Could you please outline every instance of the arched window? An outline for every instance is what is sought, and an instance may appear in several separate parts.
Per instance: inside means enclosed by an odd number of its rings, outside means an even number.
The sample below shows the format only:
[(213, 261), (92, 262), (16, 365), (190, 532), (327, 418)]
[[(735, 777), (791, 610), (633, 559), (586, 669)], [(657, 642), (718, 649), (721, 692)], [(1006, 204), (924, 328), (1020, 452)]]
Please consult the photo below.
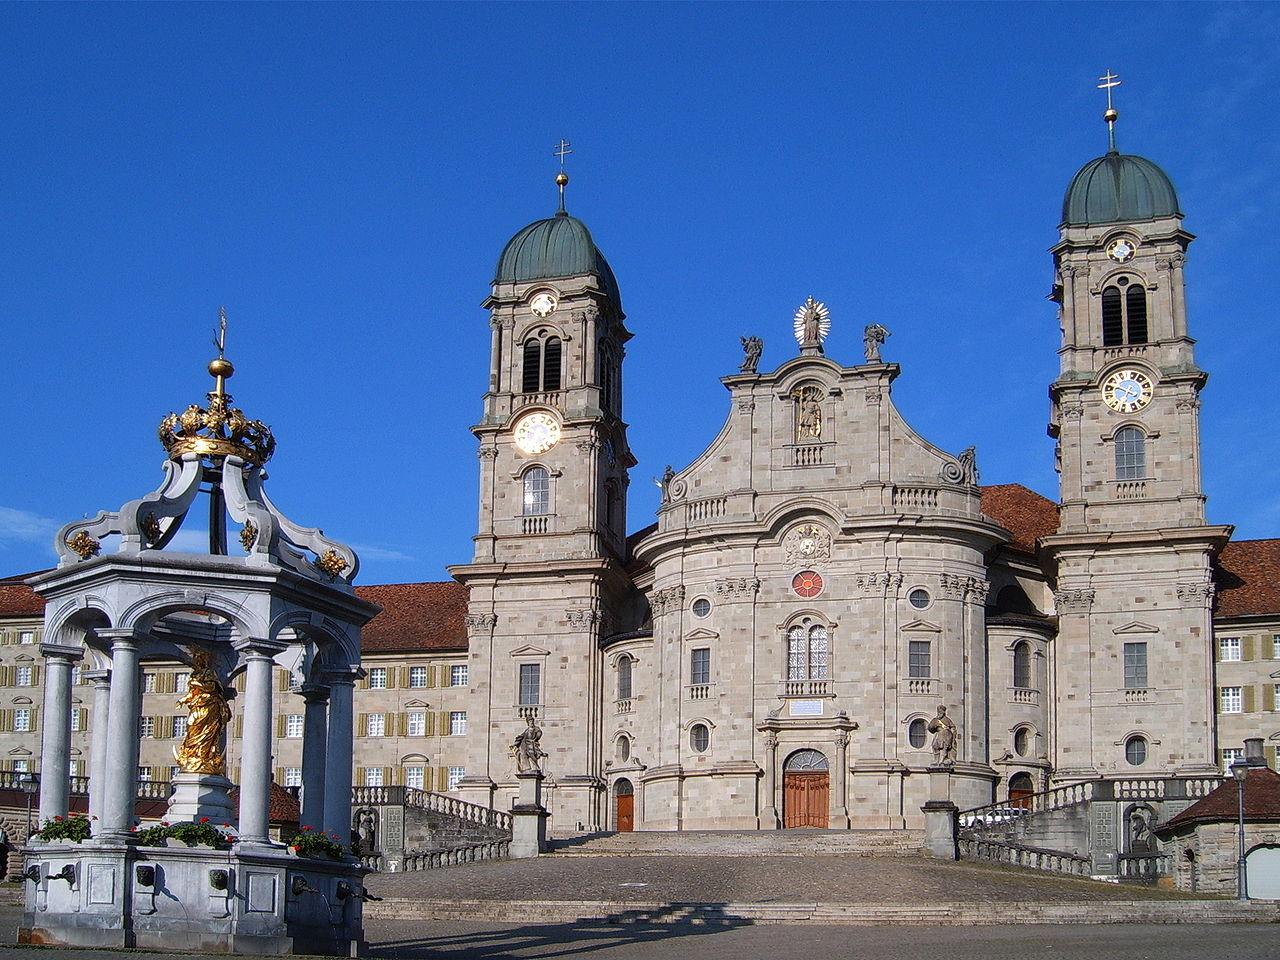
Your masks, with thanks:
[(630, 699), (632, 695), (632, 672), (633, 660), (628, 656), (621, 656), (617, 663), (617, 700), (624, 700)]
[(604, 410), (620, 415), (620, 370), (616, 361), (615, 350), (608, 341), (602, 340), (598, 346), (597, 357), (598, 377), (600, 385), (600, 403)]
[(925, 746), (927, 738), (927, 724), (924, 718), (917, 718), (912, 720), (908, 727), (908, 740), (912, 748), (920, 749)]
[[(615, 756), (618, 762), (623, 763), (627, 762), (630, 758), (631, 754), (631, 743), (629, 738), (624, 734), (617, 738), (615, 746)], [(621, 781), (618, 786), (618, 792), (622, 793)], [(628, 789), (631, 785), (627, 783)]]
[(1103, 346), (1114, 346), (1126, 344), (1144, 344), (1148, 342), (1148, 332), (1146, 292), (1141, 283), (1134, 282), (1126, 277), (1120, 277), (1102, 293)]
[(1024, 640), (1018, 642), (1013, 648), (1013, 687), (1023, 689), (1028, 689), (1032, 687), (1031, 651), (1030, 644)]
[(1137, 480), (1146, 478), (1145, 435), (1139, 427), (1127, 426), (1117, 431), (1114, 438), (1115, 448), (1116, 480)]
[(829, 635), (826, 626), (806, 618), (787, 631), (787, 680), (829, 680)]
[(690, 745), (693, 750), (698, 753), (703, 753), (709, 748), (710, 734), (710, 730), (705, 724), (697, 723), (690, 728)]
[(544, 468), (535, 466), (526, 471), (523, 478), (523, 516), (535, 516), (550, 514), (550, 488), (548, 471)]
[(1031, 735), (1029, 729), (1025, 727), (1020, 727), (1015, 731), (1013, 741), (1014, 753), (1020, 756), (1025, 756), (1030, 752), (1031, 740)]
[(1147, 312), (1146, 293), (1140, 284), (1131, 284), (1126, 291), (1126, 312), (1127, 342), (1131, 344), (1143, 344), (1148, 342), (1147, 323)]
[(1127, 763), (1133, 766), (1139, 766), (1146, 762), (1147, 754), (1147, 740), (1138, 734), (1127, 739), (1125, 743), (1125, 755)]
[(1113, 286), (1105, 289), (1102, 294), (1103, 346), (1123, 345), (1124, 330), (1122, 293), (1118, 287)]
[(536, 339), (530, 339), (524, 344), (523, 353), (523, 366), (522, 393), (539, 393), (541, 380), (541, 343)]
[(561, 361), (562, 347), (561, 340), (556, 337), (551, 337), (546, 342), (543, 349), (543, 390), (549, 392), (558, 391), (561, 387)]

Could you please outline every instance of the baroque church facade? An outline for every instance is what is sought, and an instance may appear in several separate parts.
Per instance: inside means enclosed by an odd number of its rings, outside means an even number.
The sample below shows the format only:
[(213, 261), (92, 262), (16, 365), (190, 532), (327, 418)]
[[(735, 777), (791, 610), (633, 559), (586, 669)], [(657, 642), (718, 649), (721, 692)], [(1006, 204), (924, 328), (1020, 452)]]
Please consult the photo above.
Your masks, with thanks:
[(461, 797), (505, 809), (517, 794), (510, 745), (531, 716), (542, 726), (553, 829), (771, 829), (793, 826), (890, 829), (921, 826), (930, 764), (951, 766), (953, 799), (962, 809), (1087, 778), (1218, 775), (1220, 693), (1215, 677), (1214, 568), (1232, 528), (1206, 524), (1200, 472), (1199, 395), (1207, 379), (1196, 363), (1184, 295), (1184, 262), (1190, 241), (1172, 182), (1157, 165), (1114, 148), (1081, 168), (1067, 189), (1052, 268), (1061, 332), (1059, 377), (1049, 386), (1062, 492), (1057, 506), (1020, 486), (980, 487), (972, 447), (957, 456), (930, 443), (902, 418), (891, 398), (899, 367), (879, 356), (885, 330), (868, 327), (863, 362), (847, 364), (824, 354), (827, 309), (810, 298), (795, 315), (797, 355), (773, 370), (758, 370), (759, 342), (745, 338), (742, 370), (722, 379), (730, 397), (724, 427), (694, 462), (664, 476), (657, 523), (627, 537), (626, 494), (631, 457), (622, 407), (627, 329), (617, 280), (585, 225), (565, 212), (561, 211), (518, 232), (501, 254), (490, 296), (491, 360), (479, 438), (479, 523), (472, 562), (449, 570), (466, 589), (471, 723)]

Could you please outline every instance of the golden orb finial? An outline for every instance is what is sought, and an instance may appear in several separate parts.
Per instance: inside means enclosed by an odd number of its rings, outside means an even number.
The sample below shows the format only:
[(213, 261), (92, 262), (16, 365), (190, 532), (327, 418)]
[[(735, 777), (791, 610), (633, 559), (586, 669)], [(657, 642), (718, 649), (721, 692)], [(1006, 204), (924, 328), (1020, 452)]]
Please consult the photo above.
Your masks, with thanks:
[(561, 187), (567, 185), (569, 181), (567, 174), (562, 171), (558, 173), (555, 179), (556, 184)]
[(216, 378), (229, 379), (234, 373), (234, 367), (230, 361), (222, 357), (218, 357), (211, 361), (208, 366), (208, 372)]

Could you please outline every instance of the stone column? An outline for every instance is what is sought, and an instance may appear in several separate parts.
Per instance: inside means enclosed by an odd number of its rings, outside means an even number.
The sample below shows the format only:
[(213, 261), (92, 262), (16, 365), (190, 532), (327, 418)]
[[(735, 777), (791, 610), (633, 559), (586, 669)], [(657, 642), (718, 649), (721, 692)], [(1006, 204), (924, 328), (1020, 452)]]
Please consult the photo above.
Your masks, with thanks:
[(849, 829), (851, 825), (848, 806), (848, 791), (847, 784), (848, 770), (847, 751), (850, 739), (848, 732), (841, 729), (833, 740), (836, 755), (829, 816), (829, 827), (835, 829)]
[(246, 663), (246, 676), (239, 800), (239, 834), (241, 841), (264, 843), (269, 842), (269, 789), (271, 780), (272, 710), (272, 657), (286, 648), (286, 643), (260, 638), (246, 638), (236, 642), (235, 647)]
[(138, 776), (139, 734), (138, 728), (141, 699), (139, 664), (139, 640), (131, 629), (97, 630), (98, 637), (111, 641), (111, 662), (107, 741), (104, 754), (100, 828), (94, 832), (105, 837), (125, 838), (129, 835), (133, 825)]
[(103, 784), (106, 778), (111, 672), (107, 670), (98, 670), (84, 674), (93, 684), (93, 706), (90, 721), (89, 808), (90, 816), (101, 819), (104, 794)]
[(327, 755), (327, 736), (329, 688), (321, 685), (307, 685), (300, 692), (305, 702), (302, 753), (302, 786), (301, 824), (316, 829), (325, 829), (325, 794)]
[(72, 664), (84, 655), (80, 647), (42, 643), (41, 648), (45, 664), (42, 745), (40, 774), (39, 815), (42, 820), (67, 815), (68, 809), (70, 778), (69, 772), (70, 738), (71, 678)]
[(324, 802), (324, 831), (336, 834), (343, 843), (349, 842), (351, 829), (351, 813), (353, 734), (353, 683), (364, 673), (357, 667), (325, 672), (324, 678), (330, 687), (327, 733)]
[(780, 826), (777, 810), (777, 735), (771, 732), (765, 735), (765, 766), (764, 787), (767, 792), (760, 816), (760, 829), (776, 829)]

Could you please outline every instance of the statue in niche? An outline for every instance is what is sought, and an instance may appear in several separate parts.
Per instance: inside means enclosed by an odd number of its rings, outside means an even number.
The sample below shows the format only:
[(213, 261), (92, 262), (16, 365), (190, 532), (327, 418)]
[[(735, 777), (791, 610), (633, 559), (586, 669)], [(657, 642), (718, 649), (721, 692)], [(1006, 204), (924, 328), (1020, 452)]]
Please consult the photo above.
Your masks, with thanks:
[(744, 358), (740, 367), (740, 372), (747, 373), (756, 373), (759, 361), (761, 357), (763, 348), (763, 342), (761, 338), (755, 336), (741, 337), (741, 342), (744, 352)]
[(1155, 853), (1155, 845), (1151, 830), (1150, 817), (1150, 812), (1142, 808), (1132, 809), (1129, 815), (1128, 830), (1129, 837), (1128, 852), (1134, 854)]
[(927, 728), (928, 732), (933, 733), (932, 749), (935, 765), (951, 766), (955, 764), (958, 739), (956, 725), (947, 715), (947, 709), (945, 705), (938, 705), (936, 717), (929, 721)]
[(515, 759), (518, 773), (541, 772), (541, 760), (547, 755), (540, 747), (542, 732), (533, 716), (528, 716), (526, 729), (517, 736), (512, 745), (511, 752)]
[(375, 810), (366, 807), (359, 810), (356, 819), (356, 833), (360, 851), (365, 855), (373, 855), (377, 849), (376, 845), (377, 815)]
[(225, 775), (226, 765), (223, 745), (225, 729), (232, 716), (226, 691), (212, 667), (210, 655), (206, 651), (197, 649), (193, 654), (191, 674), (186, 692), (176, 703), (188, 709), (188, 718), (186, 732), (182, 741), (173, 751), (179, 769), (185, 773)]
[(880, 349), (890, 335), (890, 333), (885, 326), (878, 324), (870, 324), (864, 328), (864, 355), (867, 363), (882, 363)]
[(801, 388), (794, 394), (797, 404), (797, 441), (820, 440), (822, 436), (823, 418), (821, 403), (821, 391), (819, 387), (810, 385)]

